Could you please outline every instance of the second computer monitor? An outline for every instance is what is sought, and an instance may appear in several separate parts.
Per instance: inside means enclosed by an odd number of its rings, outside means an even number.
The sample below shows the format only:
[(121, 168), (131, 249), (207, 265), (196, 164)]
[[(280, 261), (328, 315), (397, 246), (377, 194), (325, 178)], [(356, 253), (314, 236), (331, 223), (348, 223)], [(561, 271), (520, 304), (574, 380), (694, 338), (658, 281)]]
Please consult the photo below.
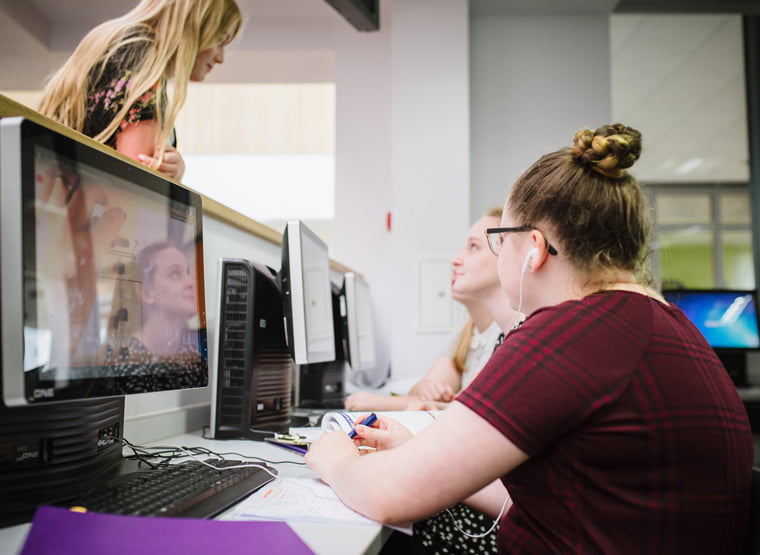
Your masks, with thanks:
[(288, 346), (296, 364), (310, 364), (335, 360), (335, 341), (330, 276), (330, 265), (327, 245), (310, 229), (302, 221), (292, 220), (287, 223), (282, 240), (282, 258), (281, 269), (278, 275), (283, 299), (284, 315)]
[(718, 355), (735, 384), (740, 387), (748, 387), (746, 356), (748, 352), (760, 350), (760, 336), (757, 307), (756, 292), (749, 290), (695, 290), (681, 289), (663, 291), (666, 300), (678, 306), (695, 325)]
[(368, 283), (360, 276), (352, 272), (347, 272), (344, 277), (343, 294), (345, 302), (346, 355), (352, 371), (356, 372), (370, 370), (376, 366), (374, 325), (371, 297)]

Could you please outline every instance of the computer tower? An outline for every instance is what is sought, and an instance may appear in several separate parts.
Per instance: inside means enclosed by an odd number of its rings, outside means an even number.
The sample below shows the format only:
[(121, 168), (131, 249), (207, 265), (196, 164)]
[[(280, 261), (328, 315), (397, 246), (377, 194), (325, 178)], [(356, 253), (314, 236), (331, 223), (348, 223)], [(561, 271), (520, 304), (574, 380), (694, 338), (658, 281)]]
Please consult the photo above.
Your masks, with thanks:
[[(3, 500), (0, 504), (0, 528), (31, 520), (37, 506), (63, 502), (81, 495), (96, 482), (117, 476), (122, 460), (122, 440), (124, 417), (124, 396), (108, 398), (79, 400), (24, 407), (6, 407), (0, 399), (0, 490)], [(0, 395), (3, 386), (0, 379)]]
[(221, 258), (219, 272), (219, 300), (216, 343), (217, 350), (212, 365), (212, 399), (210, 436), (219, 439), (241, 438), (262, 439), (276, 432), (288, 432), (291, 416), (293, 363), (286, 342), (284, 329), (282, 300), (275, 273), (272, 269), (249, 260)]

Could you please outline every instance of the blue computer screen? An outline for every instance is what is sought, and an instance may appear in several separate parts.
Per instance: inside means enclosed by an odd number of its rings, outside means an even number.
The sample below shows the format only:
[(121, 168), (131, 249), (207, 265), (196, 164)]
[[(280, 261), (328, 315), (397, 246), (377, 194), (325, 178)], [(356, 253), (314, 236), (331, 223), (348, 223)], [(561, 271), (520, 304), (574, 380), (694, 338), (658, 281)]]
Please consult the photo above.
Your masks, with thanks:
[(760, 349), (760, 334), (758, 330), (757, 305), (755, 291), (707, 290), (664, 291), (665, 299), (678, 306), (695, 325), (714, 349)]

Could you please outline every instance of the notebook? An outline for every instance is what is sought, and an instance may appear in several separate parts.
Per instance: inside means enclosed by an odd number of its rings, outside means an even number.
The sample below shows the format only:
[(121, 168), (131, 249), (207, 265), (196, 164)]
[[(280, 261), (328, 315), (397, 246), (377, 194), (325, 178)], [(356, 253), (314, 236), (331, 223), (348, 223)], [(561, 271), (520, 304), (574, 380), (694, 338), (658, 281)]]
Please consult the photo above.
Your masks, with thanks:
[(284, 553), (297, 555), (314, 553), (286, 523), (265, 521), (236, 522), (196, 519), (128, 516), (96, 513), (79, 513), (63, 508), (43, 506), (37, 510), (20, 555), (134, 555), (138, 553), (201, 555), (220, 553), (227, 555), (268, 555), (274, 553)]

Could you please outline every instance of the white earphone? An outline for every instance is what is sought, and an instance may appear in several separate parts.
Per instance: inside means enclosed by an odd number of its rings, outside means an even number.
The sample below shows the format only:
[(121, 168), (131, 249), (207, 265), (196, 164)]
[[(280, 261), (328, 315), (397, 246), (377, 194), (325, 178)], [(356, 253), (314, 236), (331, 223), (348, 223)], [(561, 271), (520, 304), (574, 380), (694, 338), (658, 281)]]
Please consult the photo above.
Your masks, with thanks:
[(522, 269), (522, 275), (526, 272), (532, 260), (538, 256), (539, 252), (538, 248), (531, 248), (526, 255)]
[(519, 298), (515, 322), (511, 329), (515, 329), (519, 326), (523, 299), (523, 283), (526, 272), (529, 266), (534, 259), (538, 257), (539, 253), (539, 249), (535, 247), (527, 251), (524, 261), (521, 272), (519, 288)]

